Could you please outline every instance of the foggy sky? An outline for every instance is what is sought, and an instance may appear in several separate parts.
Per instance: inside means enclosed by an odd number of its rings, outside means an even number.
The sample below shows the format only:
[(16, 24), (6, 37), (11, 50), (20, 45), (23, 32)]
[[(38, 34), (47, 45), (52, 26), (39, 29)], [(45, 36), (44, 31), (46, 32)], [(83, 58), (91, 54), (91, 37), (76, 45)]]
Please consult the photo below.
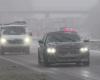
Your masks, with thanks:
[(100, 39), (100, 0), (98, 4), (98, 5), (93, 8), (88, 15), (88, 16), (83, 25), (84, 28), (90, 37), (91, 35), (92, 38), (99, 39)]
[(0, 0), (0, 11), (26, 11), (41, 10), (87, 10), (91, 8), (92, 6), (96, 4), (98, 0)]
[[(21, 14), (9, 14), (6, 12), (15, 11), (26, 11), (41, 10), (50, 10), (48, 11), (57, 10), (63, 11), (72, 10), (80, 10), (78, 11), (83, 10), (83, 11), (85, 10), (89, 10), (93, 8), (98, 2), (100, 0), (0, 0), (0, 12), (4, 12), (7, 14), (1, 13), (0, 14), (0, 23), (4, 23), (18, 19), (24, 19), (22, 18), (27, 16), (29, 15)], [(99, 5), (95, 7), (90, 13), (88, 17), (83, 26), (79, 26), (82, 27), (83, 32), (88, 33), (89, 33), (89, 35), (94, 37), (96, 38), (100, 38), (99, 36), (100, 34), (100, 15), (99, 17), (100, 13), (100, 6), (99, 6), (100, 4), (97, 4)]]
[(32, 2), (29, 0), (0, 0), (0, 9), (1, 13), (3, 11), (9, 11), (7, 12), (12, 11), (32, 11)]
[(60, 11), (67, 10), (87, 10), (91, 8), (92, 6), (96, 4), (98, 0), (32, 0), (35, 2), (33, 8), (34, 6), (36, 10), (49, 10), (47, 9), (52, 10), (62, 10)]

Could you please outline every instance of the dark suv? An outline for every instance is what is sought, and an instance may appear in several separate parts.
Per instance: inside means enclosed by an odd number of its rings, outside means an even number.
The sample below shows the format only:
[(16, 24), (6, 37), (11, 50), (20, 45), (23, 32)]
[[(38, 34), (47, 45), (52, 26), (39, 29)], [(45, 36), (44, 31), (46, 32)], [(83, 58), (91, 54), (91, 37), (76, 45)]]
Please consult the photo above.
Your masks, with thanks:
[(39, 64), (46, 64), (44, 65), (49, 66), (50, 64), (59, 63), (75, 63), (79, 64), (82, 63), (86, 65), (89, 65), (89, 51), (88, 46), (87, 48), (82, 40), (81, 40), (79, 35), (75, 32), (65, 32), (60, 31), (56, 32), (50, 32), (45, 35), (42, 40), (39, 40), (39, 43), (40, 47), (38, 49), (38, 60)]

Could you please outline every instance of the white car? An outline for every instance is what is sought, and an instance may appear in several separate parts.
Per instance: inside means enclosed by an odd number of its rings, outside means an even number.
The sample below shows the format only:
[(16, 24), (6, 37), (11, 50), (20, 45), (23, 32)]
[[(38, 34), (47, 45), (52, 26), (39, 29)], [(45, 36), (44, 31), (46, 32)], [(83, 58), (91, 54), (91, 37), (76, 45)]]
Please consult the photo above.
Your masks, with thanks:
[(30, 52), (30, 46), (32, 39), (30, 35), (27, 30), (26, 26), (22, 25), (6, 25), (2, 27), (1, 30), (0, 47), (1, 45), (1, 54), (5, 54), (5, 52), (17, 52), (22, 51), (20, 52), (25, 52), (25, 54), (29, 54)]

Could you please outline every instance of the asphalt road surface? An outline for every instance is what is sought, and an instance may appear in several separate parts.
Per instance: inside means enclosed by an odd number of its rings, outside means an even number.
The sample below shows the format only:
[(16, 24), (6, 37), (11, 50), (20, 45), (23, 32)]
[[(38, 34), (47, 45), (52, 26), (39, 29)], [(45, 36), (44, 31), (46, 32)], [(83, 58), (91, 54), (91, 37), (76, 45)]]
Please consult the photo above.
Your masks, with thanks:
[(77, 66), (72, 64), (68, 65), (70, 64), (64, 65), (58, 65), (50, 67), (46, 67), (38, 65), (37, 54), (37, 50), (35, 49), (33, 49), (32, 53), (29, 55), (25, 55), (18, 53), (14, 54), (16, 53), (11, 53), (4, 55), (0, 56), (0, 58), (8, 61), (13, 62), (17, 64), (25, 67), (31, 70), (36, 71), (41, 73), (45, 73), (47, 75), (51, 78), (53, 79), (51, 80), (100, 80), (100, 51), (91, 51), (90, 57), (90, 61), (91, 61), (89, 68), (88, 66)]

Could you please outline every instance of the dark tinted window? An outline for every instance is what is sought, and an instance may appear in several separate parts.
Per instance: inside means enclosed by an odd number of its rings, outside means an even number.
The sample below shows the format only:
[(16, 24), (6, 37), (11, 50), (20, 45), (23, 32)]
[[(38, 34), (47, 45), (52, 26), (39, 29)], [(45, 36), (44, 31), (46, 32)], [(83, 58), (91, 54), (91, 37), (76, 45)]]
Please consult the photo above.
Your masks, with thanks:
[(47, 38), (47, 42), (76, 42), (80, 41), (80, 38), (78, 34), (75, 34), (71, 33), (73, 34), (69, 33), (57, 33), (53, 34), (49, 34)]

